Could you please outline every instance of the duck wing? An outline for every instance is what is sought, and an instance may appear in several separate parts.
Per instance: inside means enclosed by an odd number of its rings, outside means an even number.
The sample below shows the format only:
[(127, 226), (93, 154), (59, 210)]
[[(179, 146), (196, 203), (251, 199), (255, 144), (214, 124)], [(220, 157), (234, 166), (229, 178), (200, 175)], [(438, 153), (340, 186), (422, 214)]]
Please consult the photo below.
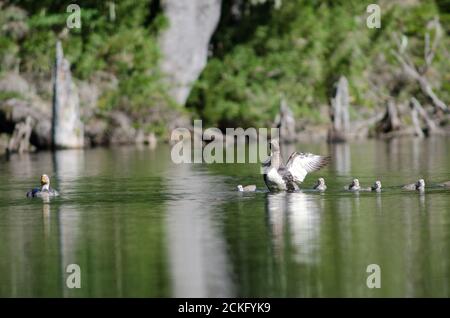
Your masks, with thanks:
[(31, 190), (26, 193), (26, 196), (29, 197), (33, 197), (38, 196), (36, 195), (40, 192), (40, 188), (35, 188)]
[(52, 188), (51, 187), (49, 191), (50, 195), (55, 196), (59, 196), (59, 192), (56, 190)]
[(310, 153), (301, 153), (295, 152), (290, 155), (286, 167), (293, 177), (295, 182), (299, 183), (303, 181), (305, 177), (308, 173), (316, 171), (324, 167), (329, 163), (331, 158), (328, 156), (323, 156), (317, 155)]

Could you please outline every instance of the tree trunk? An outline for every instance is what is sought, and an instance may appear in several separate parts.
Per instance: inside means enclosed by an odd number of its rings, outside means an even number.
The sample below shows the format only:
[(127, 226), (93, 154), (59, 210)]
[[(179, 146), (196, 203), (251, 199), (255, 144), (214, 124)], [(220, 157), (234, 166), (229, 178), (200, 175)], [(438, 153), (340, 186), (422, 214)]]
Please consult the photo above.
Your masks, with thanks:
[(171, 87), (170, 92), (175, 101), (181, 105), (184, 105), (190, 92), (192, 84), (198, 77), (206, 65), (208, 54), (208, 48), (210, 39), (219, 22), (221, 6), (221, 0), (164, 0), (162, 4), (165, 16), (169, 19), (169, 27), (162, 33), (161, 40), (161, 45), (163, 56), (162, 65), (162, 70), (167, 76)]
[(331, 101), (331, 110), (332, 128), (329, 130), (328, 139), (331, 142), (347, 141), (348, 136), (350, 129), (349, 102), (349, 95), (348, 82), (345, 76), (341, 76), (337, 84), (336, 95)]
[(411, 117), (414, 130), (416, 136), (420, 138), (426, 137), (425, 136), (421, 127), (420, 121), (418, 117), (417, 107), (414, 107), (414, 103), (411, 103)]
[(384, 117), (377, 123), (376, 130), (378, 134), (382, 134), (389, 133), (391, 132), (400, 130), (401, 126), (401, 122), (398, 115), (398, 111), (395, 103), (391, 100), (387, 101), (386, 110)]
[(21, 153), (30, 151), (30, 138), (33, 126), (33, 120), (28, 116), (24, 122), (20, 122), (15, 125), (15, 129), (9, 141), (8, 152), (16, 152)]
[(296, 141), (296, 124), (294, 116), (285, 99), (282, 99), (280, 106), (280, 110), (275, 120), (275, 126), (279, 129), (281, 142), (288, 143)]
[(435, 122), (428, 114), (417, 99), (413, 97), (411, 99), (411, 107), (412, 111), (414, 110), (424, 121), (426, 125), (428, 135), (438, 135), (443, 134), (441, 130)]
[(80, 118), (79, 100), (77, 88), (72, 81), (70, 69), (70, 63), (64, 58), (61, 43), (58, 41), (56, 45), (56, 59), (54, 73), (54, 86), (53, 107), (52, 130), (52, 136), (53, 146), (57, 148), (80, 148), (84, 146), (84, 128)]

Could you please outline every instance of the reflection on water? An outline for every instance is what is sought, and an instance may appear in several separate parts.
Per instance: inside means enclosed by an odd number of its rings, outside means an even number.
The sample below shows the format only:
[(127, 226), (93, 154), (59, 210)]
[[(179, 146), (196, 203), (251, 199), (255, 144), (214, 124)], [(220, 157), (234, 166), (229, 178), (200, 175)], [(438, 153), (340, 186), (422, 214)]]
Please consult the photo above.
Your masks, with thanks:
[[(282, 149), (285, 159), (294, 150), (332, 155), (333, 163), (327, 168), (308, 177), (300, 193), (267, 193), (257, 165), (247, 164), (223, 165), (173, 165), (170, 160), (170, 149), (161, 146), (158, 150), (127, 148), (48, 152), (12, 157), (10, 161), (0, 161), (0, 185), (0, 296), (95, 297), (225, 297), (229, 296), (276, 297), (390, 297), (449, 296), (450, 278), (450, 191), (439, 188), (434, 184), (450, 179), (449, 162), (449, 139), (435, 138), (423, 140), (394, 140), (387, 142), (374, 141), (329, 146), (322, 144), (288, 146)], [(60, 197), (47, 199), (25, 199), (25, 192), (37, 184), (42, 173), (52, 176), (52, 185), (62, 193)], [(383, 193), (349, 193), (342, 189), (354, 177), (358, 177), (363, 186), (369, 186), (377, 179), (382, 179)], [(82, 289), (67, 289), (65, 282), (67, 277), (66, 266), (72, 263), (81, 265)], [(379, 264), (382, 272), (382, 289), (368, 289), (366, 283), (368, 264)], [(423, 176), (429, 187), (424, 195), (402, 191), (400, 185), (414, 181)], [(319, 175), (327, 179), (328, 189), (324, 194), (310, 190)], [(261, 191), (254, 193), (237, 193), (236, 184), (256, 184)]]
[(342, 175), (347, 175), (351, 174), (351, 166), (350, 145), (347, 143), (338, 143), (330, 145), (330, 151), (332, 155), (332, 161), (333, 167), (337, 174)]
[(44, 202), (42, 209), (43, 219), (44, 226), (45, 238), (48, 239), (50, 234), (51, 227), (50, 220), (51, 210), (49, 202), (49, 198), (47, 198)]
[(266, 198), (267, 204), (268, 218), (270, 226), (272, 231), (271, 233), (273, 238), (274, 246), (274, 251), (276, 256), (282, 259), (283, 257), (284, 238), (286, 218), (286, 208), (287, 202), (286, 198), (287, 194), (283, 192), (279, 193), (269, 193)]
[(274, 250), (277, 256), (282, 258), (283, 254), (286, 234), (292, 237), (288, 240), (293, 244), (295, 255), (295, 260), (299, 263), (314, 263), (318, 256), (316, 252), (318, 246), (317, 241), (320, 231), (320, 195), (312, 194), (306, 194), (301, 192), (295, 193), (288, 193), (283, 192), (279, 193), (268, 193), (266, 199), (269, 222), (272, 228), (272, 233), (274, 244)]
[(168, 203), (167, 214), (167, 229), (173, 297), (232, 297), (232, 291), (225, 243), (213, 218), (212, 210), (219, 205), (221, 201), (211, 200), (210, 193), (222, 193), (226, 190), (220, 177), (212, 177), (205, 174), (196, 174), (191, 165), (183, 164), (174, 167), (168, 174), (167, 182), (169, 196), (175, 199)]
[(317, 196), (315, 197), (309, 197), (303, 193), (292, 193), (288, 199), (288, 219), (292, 235), (292, 239), (296, 249), (296, 261), (300, 263), (312, 264), (316, 262), (318, 256), (316, 252), (319, 245), (318, 240), (320, 232), (320, 216), (319, 205), (316, 201)]
[[(77, 256), (76, 252), (79, 241), (81, 218), (76, 206), (69, 206), (62, 204), (58, 206), (59, 244), (60, 266), (61, 273), (65, 273), (66, 269), (69, 264), (77, 264)], [(73, 150), (63, 150), (53, 153), (52, 157), (54, 166), (55, 177), (61, 193), (70, 193), (71, 186), (82, 173), (81, 172), (84, 166), (84, 150), (75, 149)], [(63, 296), (67, 297), (72, 295), (71, 290), (62, 286)]]

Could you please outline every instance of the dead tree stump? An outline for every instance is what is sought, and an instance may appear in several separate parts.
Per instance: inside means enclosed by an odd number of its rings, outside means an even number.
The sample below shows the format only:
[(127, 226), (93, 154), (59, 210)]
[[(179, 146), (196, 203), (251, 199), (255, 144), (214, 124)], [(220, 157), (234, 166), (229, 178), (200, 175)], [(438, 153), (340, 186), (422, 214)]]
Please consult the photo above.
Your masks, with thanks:
[[(422, 106), (418, 100), (414, 97), (412, 97), (410, 101), (411, 112), (413, 117), (413, 113), (417, 114), (414, 116), (418, 117), (422, 118), (424, 122), (426, 127), (426, 131), (428, 136), (433, 135), (438, 135), (442, 134), (442, 131), (433, 119), (431, 118), (427, 112)], [(419, 118), (415, 120), (420, 124)], [(414, 124), (414, 120), (413, 118), (413, 122)]]
[(348, 82), (345, 76), (341, 76), (337, 84), (336, 93), (335, 97), (331, 101), (331, 116), (332, 126), (329, 130), (328, 135), (328, 142), (343, 142), (347, 140), (350, 129), (349, 102), (349, 93)]
[(57, 148), (80, 148), (84, 146), (84, 128), (80, 118), (79, 99), (77, 89), (72, 80), (69, 61), (64, 58), (61, 42), (59, 40), (56, 45), (56, 59), (54, 73), (54, 86), (52, 128), (52, 134), (53, 146)]
[(296, 138), (296, 124), (294, 116), (292, 111), (289, 107), (285, 99), (282, 99), (280, 106), (280, 110), (275, 120), (275, 125), (280, 131), (280, 138), (281, 142), (288, 143), (295, 142)]
[(382, 119), (377, 123), (376, 128), (376, 132), (379, 134), (384, 134), (400, 130), (401, 128), (401, 122), (399, 118), (398, 111), (396, 105), (393, 100), (389, 100), (387, 103), (385, 113)]
[(410, 104), (411, 110), (411, 118), (414, 130), (415, 137), (416, 136), (420, 138), (424, 138), (425, 136), (425, 135), (422, 129), (419, 117), (418, 118), (418, 113), (417, 108), (413, 105), (415, 104), (411, 102)]
[(30, 143), (30, 139), (33, 127), (33, 122), (32, 118), (28, 116), (24, 122), (20, 122), (15, 125), (14, 131), (9, 141), (8, 148), (8, 152), (13, 153), (11, 152), (16, 152), (20, 153), (27, 152), (31, 149)]

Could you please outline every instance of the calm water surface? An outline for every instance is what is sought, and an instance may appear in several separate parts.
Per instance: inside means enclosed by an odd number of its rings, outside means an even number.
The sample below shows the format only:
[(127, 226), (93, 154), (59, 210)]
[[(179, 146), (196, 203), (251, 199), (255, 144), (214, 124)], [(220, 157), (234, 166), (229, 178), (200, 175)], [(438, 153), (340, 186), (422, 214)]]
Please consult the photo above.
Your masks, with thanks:
[[(170, 159), (170, 147), (162, 146), (155, 150), (132, 148), (73, 150), (13, 156), (8, 161), (0, 158), (0, 297), (227, 297), (267, 296), (278, 297), (448, 297), (450, 293), (450, 191), (432, 185), (450, 179), (450, 138), (425, 140), (396, 140), (389, 143), (377, 141), (329, 146), (325, 144), (299, 145), (284, 148), (285, 158), (289, 152), (296, 150), (332, 155), (334, 161), (326, 169), (308, 176), (302, 193), (267, 193), (257, 164), (174, 165)], [(63, 194), (48, 204), (39, 199), (25, 199), (25, 192), (37, 184), (41, 173), (50, 174), (54, 186)], [(382, 194), (344, 192), (342, 187), (357, 176), (363, 185), (370, 186), (377, 178), (382, 181), (384, 189)], [(77, 263), (81, 269), (81, 289), (67, 289), (66, 266)], [(381, 289), (369, 289), (366, 285), (368, 264), (378, 264), (381, 269)], [(431, 186), (424, 195), (401, 191), (400, 185), (416, 181), (421, 176)], [(319, 176), (326, 177), (329, 189), (324, 195), (308, 191)], [(261, 192), (241, 194), (235, 191), (236, 184), (256, 184)]]

